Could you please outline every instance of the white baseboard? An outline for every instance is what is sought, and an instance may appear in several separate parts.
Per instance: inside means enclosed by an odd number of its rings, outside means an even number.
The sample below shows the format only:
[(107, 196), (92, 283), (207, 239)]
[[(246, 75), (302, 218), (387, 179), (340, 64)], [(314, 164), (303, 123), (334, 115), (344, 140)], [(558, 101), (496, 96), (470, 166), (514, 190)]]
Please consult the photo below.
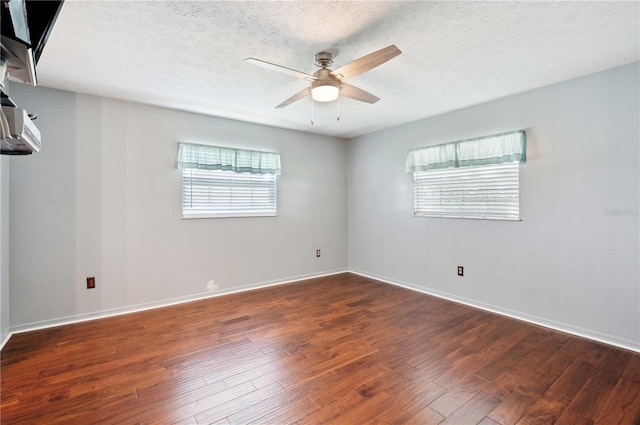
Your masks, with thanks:
[(349, 272), (355, 274), (426, 294), (493, 313), (555, 330), (628, 350), (640, 353), (640, 344), (639, 342), (613, 336), (596, 332), (586, 329), (512, 310), (468, 299), (450, 294), (382, 276), (350, 269)]
[(394, 279), (352, 269), (339, 269), (316, 274), (303, 275), (279, 280), (269, 281), (250, 284), (228, 290), (224, 290), (153, 302), (60, 318), (29, 323), (9, 328), (9, 333), (0, 344), (0, 351), (14, 334), (44, 329), (64, 325), (83, 322), (132, 313), (175, 305), (200, 300), (295, 282), (308, 279), (328, 276), (348, 272), (404, 288), (508, 317), (610, 345), (640, 353), (640, 343), (574, 326), (480, 302)]
[(195, 301), (259, 289), (274, 286), (315, 278), (323, 277), (348, 272), (345, 268), (318, 273), (307, 274), (278, 280), (261, 282), (245, 285), (231, 289), (203, 293), (187, 296), (147, 303), (139, 304), (89, 313), (85, 313), (72, 316), (34, 322), (11, 327), (8, 334), (2, 342), (0, 346), (1, 351), (12, 335), (64, 325), (89, 321), (127, 314), (170, 306)]
[(13, 332), (9, 331), (8, 333), (2, 341), (0, 345), (0, 352), (2, 349), (9, 340), (13, 334)]

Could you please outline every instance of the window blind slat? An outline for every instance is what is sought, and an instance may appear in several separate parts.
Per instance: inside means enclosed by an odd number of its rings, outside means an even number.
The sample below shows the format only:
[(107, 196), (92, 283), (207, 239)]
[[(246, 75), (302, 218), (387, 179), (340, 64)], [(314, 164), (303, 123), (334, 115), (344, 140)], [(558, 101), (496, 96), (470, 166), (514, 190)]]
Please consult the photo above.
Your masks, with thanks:
[(441, 169), (414, 172), (414, 215), (430, 217), (469, 218), (505, 220), (519, 220), (519, 171), (518, 162), (487, 166)]
[(192, 169), (183, 169), (183, 191), (182, 208), (184, 217), (260, 216), (271, 216), (276, 215), (276, 174), (260, 174), (238, 173), (231, 171)]

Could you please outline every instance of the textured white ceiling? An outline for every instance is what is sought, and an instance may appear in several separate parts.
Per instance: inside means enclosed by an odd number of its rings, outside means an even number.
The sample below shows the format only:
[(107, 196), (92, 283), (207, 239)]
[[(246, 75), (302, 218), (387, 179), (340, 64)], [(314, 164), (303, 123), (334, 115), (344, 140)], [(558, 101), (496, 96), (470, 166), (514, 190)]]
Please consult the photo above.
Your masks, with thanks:
[[(145, 103), (269, 125), (348, 138), (640, 60), (640, 2), (340, 2), (309, 1), (299, 2), (139, 1), (66, 1), (38, 65), (39, 85)], [(311, 101), (308, 97), (281, 110), (273, 107), (308, 86), (308, 82), (242, 62), (251, 56), (308, 73), (315, 72), (314, 54), (325, 49), (336, 54), (333, 69), (392, 43), (404, 52), (389, 62), (347, 81), (382, 98), (372, 105), (345, 99), (340, 100), (341, 120), (336, 122), (336, 104), (315, 104), (315, 126), (310, 124)]]

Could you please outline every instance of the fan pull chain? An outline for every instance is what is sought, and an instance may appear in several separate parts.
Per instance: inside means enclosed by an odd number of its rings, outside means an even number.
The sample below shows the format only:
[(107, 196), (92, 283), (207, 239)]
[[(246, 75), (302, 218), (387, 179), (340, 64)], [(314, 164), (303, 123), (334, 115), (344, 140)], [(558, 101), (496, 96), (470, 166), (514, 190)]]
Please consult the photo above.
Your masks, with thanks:
[(313, 118), (314, 116), (314, 101), (312, 96), (311, 99), (311, 118), (310, 122), (313, 127), (314, 124)]
[(340, 121), (340, 97), (338, 94), (337, 101), (337, 121)]

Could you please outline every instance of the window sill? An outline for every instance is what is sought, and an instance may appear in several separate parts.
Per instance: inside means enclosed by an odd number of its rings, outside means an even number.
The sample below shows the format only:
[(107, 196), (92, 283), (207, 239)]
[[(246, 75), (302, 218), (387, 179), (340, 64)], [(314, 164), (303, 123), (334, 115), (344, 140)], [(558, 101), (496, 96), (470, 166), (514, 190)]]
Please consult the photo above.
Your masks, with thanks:
[(208, 213), (199, 213), (197, 214), (183, 214), (182, 217), (183, 220), (199, 219), (224, 218), (241, 218), (264, 217), (277, 217), (277, 213), (220, 213), (216, 214)]
[(497, 221), (506, 221), (519, 222), (523, 220), (520, 218), (511, 218), (491, 217), (469, 216), (465, 216), (443, 215), (438, 215), (418, 213), (414, 213), (413, 216), (423, 218), (433, 218), (456, 219), (480, 220)]

